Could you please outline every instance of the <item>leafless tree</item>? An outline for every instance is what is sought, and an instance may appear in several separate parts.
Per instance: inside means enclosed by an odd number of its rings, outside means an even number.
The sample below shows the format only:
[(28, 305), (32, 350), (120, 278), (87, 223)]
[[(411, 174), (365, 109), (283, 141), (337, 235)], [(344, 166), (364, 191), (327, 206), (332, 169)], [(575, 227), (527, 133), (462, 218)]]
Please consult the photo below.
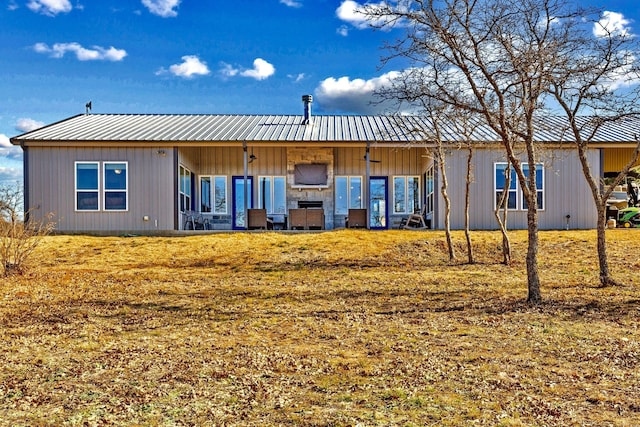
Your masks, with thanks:
[[(620, 184), (631, 168), (637, 162), (640, 149), (640, 142), (637, 135), (626, 135), (628, 141), (638, 141), (630, 158), (610, 184), (603, 186), (600, 179), (594, 176), (588, 158), (589, 149), (602, 131), (608, 131), (611, 125), (622, 125), (628, 117), (640, 116), (640, 71), (639, 67), (640, 51), (636, 37), (626, 28), (612, 25), (602, 18), (597, 10), (591, 19), (584, 19), (577, 24), (561, 22), (557, 25), (574, 26), (573, 31), (566, 34), (566, 38), (558, 41), (566, 48), (557, 53), (562, 65), (551, 75), (550, 93), (567, 120), (566, 135), (575, 143), (585, 179), (591, 191), (597, 216), (597, 247), (601, 286), (617, 285), (610, 272), (606, 248), (606, 213), (607, 201), (615, 187)], [(625, 136), (617, 135), (621, 140)]]
[(400, 85), (413, 89), (414, 98), (430, 98), (449, 106), (480, 115), (502, 144), (507, 159), (515, 173), (527, 206), (528, 246), (526, 259), (528, 290), (527, 301), (534, 304), (542, 301), (538, 268), (538, 204), (535, 172), (540, 150), (535, 137), (535, 116), (543, 107), (541, 102), (549, 87), (548, 77), (557, 65), (557, 42), (569, 28), (554, 25), (557, 19), (578, 18), (580, 13), (570, 8), (562, 0), (526, 0), (515, 2), (508, 0), (425, 0), (384, 3), (367, 6), (363, 11), (375, 26), (402, 26), (406, 31), (406, 36), (388, 47), (392, 53), (388, 60), (398, 57), (412, 61), (412, 66), (399, 77)]
[(504, 188), (500, 195), (500, 197), (496, 204), (494, 211), (494, 217), (495, 217), (500, 229), (502, 237), (502, 242), (503, 264), (510, 265), (511, 261), (511, 247), (507, 224), (508, 216), (508, 200), (510, 184), (511, 184), (511, 167), (509, 163), (507, 163), (504, 171), (505, 181)]

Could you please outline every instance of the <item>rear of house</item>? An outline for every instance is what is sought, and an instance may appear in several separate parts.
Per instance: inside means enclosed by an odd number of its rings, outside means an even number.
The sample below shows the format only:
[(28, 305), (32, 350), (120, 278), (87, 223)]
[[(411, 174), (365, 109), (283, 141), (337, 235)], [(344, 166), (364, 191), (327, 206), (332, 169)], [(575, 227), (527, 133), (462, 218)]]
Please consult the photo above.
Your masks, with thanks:
[[(433, 143), (406, 130), (427, 125), (417, 116), (311, 116), (306, 104), (304, 115), (154, 115), (82, 114), (16, 137), (10, 142), (23, 147), (26, 208), (35, 218), (54, 213), (58, 231), (72, 233), (164, 233), (190, 229), (217, 230), (245, 230), (249, 225), (247, 216), (251, 209), (265, 210), (270, 226), (276, 229), (334, 229), (346, 226), (350, 209), (366, 209), (366, 227), (373, 229), (395, 228), (410, 214), (421, 211), (429, 228), (444, 227), (444, 205), (440, 191), (441, 176), (432, 156)], [(540, 229), (593, 228), (596, 223), (595, 210), (573, 144), (562, 144), (559, 138), (544, 142), (535, 172), (538, 191)], [(472, 141), (472, 182), (470, 197), (470, 223), (472, 229), (496, 229), (495, 202), (504, 189), (505, 154), (499, 143), (486, 138)], [(598, 177), (628, 159), (635, 141), (631, 134), (638, 128), (635, 122), (621, 126), (614, 139), (602, 140), (588, 152), (593, 174)], [(447, 143), (446, 167), (452, 204), (451, 219), (452, 229), (463, 228), (466, 167), (468, 151), (454, 142)], [(515, 177), (509, 189), (509, 228), (526, 228), (526, 206)], [(315, 215), (313, 224), (292, 224), (292, 215), (302, 208)]]

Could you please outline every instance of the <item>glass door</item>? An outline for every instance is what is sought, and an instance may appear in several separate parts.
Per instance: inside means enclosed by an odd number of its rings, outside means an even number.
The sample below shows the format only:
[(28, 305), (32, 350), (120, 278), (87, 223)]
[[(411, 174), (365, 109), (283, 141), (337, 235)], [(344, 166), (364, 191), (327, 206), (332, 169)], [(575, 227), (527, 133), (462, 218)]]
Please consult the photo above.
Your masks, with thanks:
[[(232, 176), (233, 206), (233, 229), (239, 230), (240, 229), (245, 229), (245, 204), (244, 199), (245, 195), (244, 178), (243, 176)], [(253, 182), (253, 178), (249, 175), (247, 178), (247, 209), (252, 208)]]
[(388, 181), (387, 177), (371, 177), (369, 184), (369, 224), (371, 229), (386, 229), (388, 220), (387, 203), (387, 185)]

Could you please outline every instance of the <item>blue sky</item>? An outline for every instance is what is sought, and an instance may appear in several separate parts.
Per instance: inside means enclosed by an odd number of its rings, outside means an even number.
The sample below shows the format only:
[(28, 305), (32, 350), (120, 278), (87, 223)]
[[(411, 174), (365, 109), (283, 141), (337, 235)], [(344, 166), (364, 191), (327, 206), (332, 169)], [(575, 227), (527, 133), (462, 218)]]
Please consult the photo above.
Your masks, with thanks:
[[(369, 30), (355, 10), (364, 2), (333, 0), (5, 0), (0, 3), (0, 119), (0, 186), (22, 180), (22, 154), (20, 148), (10, 146), (9, 137), (84, 112), (86, 102), (92, 101), (93, 113), (163, 113), (302, 114), (302, 94), (314, 94), (313, 112), (320, 114), (357, 114), (383, 112), (371, 103), (373, 91), (387, 80), (389, 73), (401, 70), (403, 64), (396, 62), (381, 68), (382, 44), (401, 36), (400, 30), (388, 32)], [(636, 0), (596, 1), (587, 2), (614, 13), (607, 18), (635, 34), (640, 34), (640, 8)]]

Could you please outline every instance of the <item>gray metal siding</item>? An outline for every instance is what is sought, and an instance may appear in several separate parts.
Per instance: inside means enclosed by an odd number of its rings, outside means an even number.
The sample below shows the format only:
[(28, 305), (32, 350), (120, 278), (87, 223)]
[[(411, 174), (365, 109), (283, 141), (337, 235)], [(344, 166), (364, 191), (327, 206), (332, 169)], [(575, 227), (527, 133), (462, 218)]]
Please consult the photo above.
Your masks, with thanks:
[[(30, 147), (28, 192), (34, 216), (39, 217), (48, 213), (54, 213), (58, 231), (133, 231), (160, 231), (173, 229), (173, 155), (171, 150), (166, 150), (164, 157), (158, 154), (157, 149), (147, 148), (110, 148), (102, 147), (62, 148), (54, 147), (48, 148)], [(124, 212), (75, 212), (75, 161), (128, 161), (128, 210)], [(148, 221), (143, 220), (145, 216), (149, 217)]]
[[(582, 173), (580, 162), (575, 150), (550, 150), (542, 153), (540, 161), (544, 163), (544, 187), (545, 209), (538, 212), (539, 229), (561, 229), (566, 227), (566, 215), (570, 215), (569, 227), (573, 229), (588, 229), (596, 227), (596, 216), (592, 196)], [(470, 211), (470, 229), (493, 230), (498, 228), (493, 212), (495, 195), (493, 163), (506, 161), (502, 151), (498, 149), (492, 150), (474, 150), (473, 159), (473, 182), (471, 188)], [(449, 185), (448, 192), (452, 202), (451, 213), (451, 229), (464, 229), (464, 200), (467, 150), (454, 150), (447, 158), (447, 177)], [(527, 229), (526, 211), (508, 211), (508, 229)], [(438, 228), (444, 228), (444, 204), (439, 186), (436, 190), (438, 199)], [(593, 174), (598, 177), (600, 173), (598, 150), (591, 150), (589, 157)]]

